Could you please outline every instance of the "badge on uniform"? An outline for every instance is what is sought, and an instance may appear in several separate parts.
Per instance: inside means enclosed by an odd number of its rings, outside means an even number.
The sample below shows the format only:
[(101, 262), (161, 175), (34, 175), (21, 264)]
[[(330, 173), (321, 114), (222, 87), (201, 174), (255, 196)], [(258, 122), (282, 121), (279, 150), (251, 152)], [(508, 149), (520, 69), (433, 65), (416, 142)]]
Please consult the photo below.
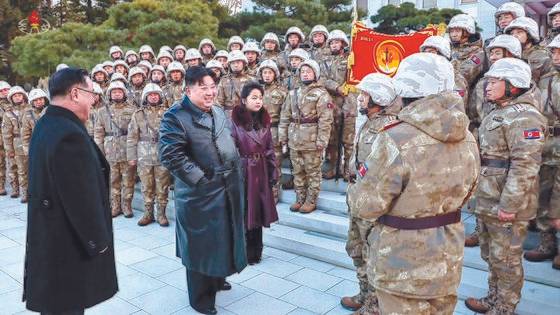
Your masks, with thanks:
[(367, 163), (361, 163), (359, 168), (358, 169), (358, 173), (360, 176), (360, 178), (363, 178), (366, 174), (368, 170), (368, 168), (366, 164)]
[(480, 58), (475, 55), (474, 54), (471, 58), (471, 59), (475, 64), (479, 65), (481, 62)]
[(333, 109), (334, 108), (334, 104), (332, 102), (328, 102), (330, 103), (327, 103), (327, 108), (329, 109)]
[(540, 130), (535, 128), (536, 129), (532, 129), (524, 130), (523, 134), (525, 139), (540, 139), (541, 137), (541, 132)]
[(457, 90), (456, 91), (460, 97), (464, 97), (465, 95), (465, 90), (461, 89)]

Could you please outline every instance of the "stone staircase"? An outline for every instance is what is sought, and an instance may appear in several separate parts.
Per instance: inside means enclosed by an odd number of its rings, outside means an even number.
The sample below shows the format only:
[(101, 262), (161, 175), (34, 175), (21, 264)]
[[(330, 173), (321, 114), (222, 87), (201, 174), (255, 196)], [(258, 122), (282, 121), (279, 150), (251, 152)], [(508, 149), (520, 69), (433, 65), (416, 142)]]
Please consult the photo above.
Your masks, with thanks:
[[(345, 245), (349, 223), (346, 202), (346, 192), (347, 184), (342, 181), (324, 180), (321, 185), (322, 190), (320, 194), (317, 206), (317, 210), (309, 214), (294, 213), (289, 210), (289, 205), (295, 201), (295, 194), (293, 190), (282, 191), (277, 209), (280, 221), (264, 231), (264, 245), (351, 269), (355, 269), (345, 250)], [(535, 263), (524, 261), (525, 281), (522, 293), (522, 299), (517, 308), (517, 314), (524, 315), (552, 315), (560, 314), (560, 271), (551, 268), (551, 262)], [(462, 280), (458, 292), (460, 300), (457, 304), (462, 304), (464, 299), (470, 296), (482, 297), (487, 293), (487, 265), (480, 257), (479, 247), (474, 248), (465, 248)], [(466, 233), (470, 233), (475, 228), (475, 216), (463, 210), (462, 216)], [(534, 247), (538, 242), (538, 233), (530, 232), (524, 245), (526, 249)], [(137, 185), (133, 205), (134, 209), (143, 209), (143, 205), (139, 185)], [(168, 206), (168, 214), (172, 219), (176, 215), (172, 200), (174, 192), (170, 192), (170, 202)], [(288, 169), (283, 169), (284, 174), (290, 173)], [(467, 310), (464, 314), (473, 314)]]

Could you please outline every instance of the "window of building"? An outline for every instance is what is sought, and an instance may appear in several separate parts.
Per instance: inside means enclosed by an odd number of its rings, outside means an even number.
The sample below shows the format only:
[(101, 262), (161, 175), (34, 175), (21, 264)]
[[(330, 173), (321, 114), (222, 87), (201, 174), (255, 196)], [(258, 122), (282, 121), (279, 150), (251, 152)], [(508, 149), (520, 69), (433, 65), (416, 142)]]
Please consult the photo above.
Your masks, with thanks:
[(460, 0), (461, 4), (469, 4), (476, 3), (479, 1), (477, 0), (461, 0), (461, 2)]
[(401, 4), (401, 0), (389, 0), (388, 3), (388, 4), (397, 6)]
[(437, 0), (423, 0), (423, 8), (425, 9), (429, 9), (437, 7)]

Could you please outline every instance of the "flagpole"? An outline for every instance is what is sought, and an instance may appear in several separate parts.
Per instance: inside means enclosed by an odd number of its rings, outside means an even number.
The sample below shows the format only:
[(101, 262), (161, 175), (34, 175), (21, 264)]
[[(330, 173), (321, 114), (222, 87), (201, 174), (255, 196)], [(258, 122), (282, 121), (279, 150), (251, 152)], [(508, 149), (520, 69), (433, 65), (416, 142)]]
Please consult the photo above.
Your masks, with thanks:
[(353, 11), (352, 16), (353, 14), (353, 20), (352, 24), (355, 24), (358, 20), (358, 15), (357, 4), (357, 0), (353, 0)]

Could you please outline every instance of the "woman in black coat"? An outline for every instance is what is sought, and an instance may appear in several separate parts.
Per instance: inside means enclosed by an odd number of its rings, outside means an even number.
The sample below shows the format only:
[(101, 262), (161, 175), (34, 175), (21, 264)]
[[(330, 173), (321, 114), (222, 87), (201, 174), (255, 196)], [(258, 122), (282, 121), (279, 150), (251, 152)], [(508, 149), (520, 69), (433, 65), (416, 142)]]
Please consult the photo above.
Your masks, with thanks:
[(232, 114), (232, 135), (240, 154), (244, 171), (246, 198), (245, 218), (248, 264), (258, 263), (261, 259), (263, 247), (262, 238), (262, 227), (268, 227), (278, 219), (272, 187), (277, 183), (278, 176), (275, 165), (275, 158), (270, 127), (270, 117), (263, 105), (263, 99), (264, 91), (261, 85), (256, 82), (248, 82), (242, 89), (241, 94), (242, 104), (234, 108)]

